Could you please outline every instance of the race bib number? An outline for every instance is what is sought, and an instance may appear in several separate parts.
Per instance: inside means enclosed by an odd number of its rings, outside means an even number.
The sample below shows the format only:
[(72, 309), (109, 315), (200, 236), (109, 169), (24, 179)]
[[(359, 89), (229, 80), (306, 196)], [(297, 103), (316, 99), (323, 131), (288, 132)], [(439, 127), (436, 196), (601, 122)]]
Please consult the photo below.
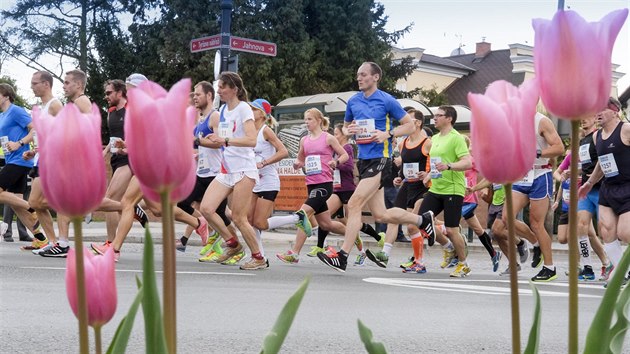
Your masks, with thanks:
[(408, 182), (414, 182), (419, 180), (419, 179), (417, 175), (419, 171), (419, 163), (404, 163), (403, 166), (403, 173)]
[(517, 185), (522, 186), (529, 187), (533, 185), (535, 173), (534, 170), (530, 170), (524, 177), (523, 179), (515, 183)]
[(430, 165), (431, 169), (430, 174), (432, 179), (440, 178), (442, 177), (442, 173), (441, 172), (437, 170), (436, 164), (437, 164), (443, 161), (441, 159), (440, 157), (431, 157), (430, 160)]
[(110, 151), (112, 154), (116, 154), (118, 152), (118, 148), (116, 146), (116, 142), (121, 139), (117, 137), (110, 137)]
[(603, 172), (606, 178), (610, 178), (619, 175), (618, 167), (612, 153), (610, 153), (599, 157), (599, 161)]
[(355, 136), (355, 141), (356, 139), (357, 144), (364, 144), (372, 142), (372, 133), (375, 129), (375, 119), (363, 119), (361, 120), (356, 120), (355, 123), (359, 126), (360, 130)]
[(341, 180), (340, 171), (336, 169), (333, 173), (333, 188), (340, 188), (341, 186)]
[(562, 200), (567, 204), (569, 204), (570, 200), (570, 190), (566, 189), (563, 189), (562, 196)]
[(203, 156), (200, 155), (198, 159), (197, 173), (200, 174), (205, 174), (211, 172), (209, 160), (207, 157)]
[(5, 155), (9, 154), (11, 152), (8, 150), (8, 146), (9, 140), (8, 136), (4, 136), (0, 137), (0, 143), (2, 147), (3, 151)]
[(233, 136), (234, 124), (236, 123), (226, 122), (219, 122), (219, 136), (225, 138), (232, 138)]
[(38, 139), (37, 134), (34, 130), (33, 132), (32, 139), (32, 145), (33, 149), (37, 149), (38, 147)]
[(322, 172), (321, 158), (320, 155), (313, 155), (306, 157), (305, 165), (305, 169), (306, 175), (311, 175), (318, 174)]
[(590, 144), (584, 144), (579, 147), (579, 160), (582, 164), (589, 163), (591, 162), (589, 148), (590, 148)]

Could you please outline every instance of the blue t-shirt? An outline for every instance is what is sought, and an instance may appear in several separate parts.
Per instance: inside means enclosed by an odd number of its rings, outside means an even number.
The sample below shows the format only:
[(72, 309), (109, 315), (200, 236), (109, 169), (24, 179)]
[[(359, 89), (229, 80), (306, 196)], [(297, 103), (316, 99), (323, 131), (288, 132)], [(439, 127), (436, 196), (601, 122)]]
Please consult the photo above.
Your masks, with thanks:
[(568, 212), (569, 208), (569, 198), (570, 182), (569, 178), (561, 183), (561, 189), (560, 193), (562, 193), (562, 202), (561, 209), (562, 207), (562, 212)]
[[(348, 100), (344, 121), (357, 123), (361, 120), (373, 120), (374, 124), (374, 129), (382, 131), (388, 131), (392, 129), (392, 124), (391, 119), (401, 120), (407, 114), (395, 98), (389, 94), (377, 89), (373, 94), (368, 97), (364, 96), (363, 92), (359, 92)], [(392, 152), (391, 139), (388, 139), (382, 143), (373, 142), (362, 144), (358, 135), (354, 135), (358, 145), (358, 159), (370, 159), (387, 157), (391, 157)]]
[[(7, 111), (0, 114), (0, 136), (7, 136), (9, 141), (16, 142), (27, 136), (28, 132), (27, 126), (31, 123), (31, 118), (24, 108), (11, 104), (7, 110)], [(33, 160), (24, 160), (22, 157), (23, 153), (29, 150), (29, 145), (26, 144), (17, 150), (6, 154), (5, 152), (5, 163), (28, 167), (33, 167)]]

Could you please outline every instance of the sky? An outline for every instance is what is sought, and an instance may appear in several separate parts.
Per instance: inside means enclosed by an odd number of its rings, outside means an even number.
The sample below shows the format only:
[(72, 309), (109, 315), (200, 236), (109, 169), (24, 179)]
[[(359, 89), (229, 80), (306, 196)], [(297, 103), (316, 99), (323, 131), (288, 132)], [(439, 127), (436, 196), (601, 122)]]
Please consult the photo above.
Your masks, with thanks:
[[(491, 44), (492, 49), (507, 49), (509, 44), (516, 43), (534, 45), (534, 32), (531, 25), (532, 18), (542, 18), (551, 19), (557, 8), (557, 1), (549, 0), (376, 0), (385, 6), (385, 13), (388, 17), (387, 31), (400, 30), (413, 22), (413, 28), (395, 46), (402, 48), (420, 47), (425, 49), (425, 53), (441, 56), (449, 56), (452, 50), (461, 46), (466, 53), (474, 52), (476, 43), (484, 39)], [(565, 0), (565, 8), (576, 11), (588, 21), (598, 21), (608, 13), (616, 9), (630, 7), (630, 0)], [(613, 51), (612, 62), (621, 65), (617, 70), (626, 74), (617, 84), (620, 93), (630, 85), (630, 19), (627, 19), (617, 38)], [(30, 86), (30, 80), (33, 70), (13, 61), (4, 63), (1, 75), (8, 75), (17, 79), (19, 93), (33, 103), (34, 99)], [(0, 1), (0, 9), (10, 8), (16, 1)], [(55, 95), (61, 95), (61, 84), (54, 89)]]

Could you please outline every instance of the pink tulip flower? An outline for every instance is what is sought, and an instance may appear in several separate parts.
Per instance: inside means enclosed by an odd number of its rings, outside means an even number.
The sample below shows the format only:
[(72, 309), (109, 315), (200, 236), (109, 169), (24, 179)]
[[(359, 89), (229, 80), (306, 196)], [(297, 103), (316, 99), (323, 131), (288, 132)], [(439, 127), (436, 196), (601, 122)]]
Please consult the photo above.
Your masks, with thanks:
[(192, 191), (195, 179), (195, 165), (193, 157), (193, 131), (196, 115), (194, 108), (188, 106), (189, 94), (191, 86), (191, 79), (184, 79), (175, 84), (169, 92), (156, 83), (147, 80), (128, 92), (129, 99), (125, 122), (125, 137), (131, 168), (141, 184), (146, 196), (153, 201), (160, 202), (159, 194), (167, 190), (171, 190), (170, 196), (172, 201), (181, 201)]
[[(114, 251), (111, 247), (103, 256), (96, 256), (85, 248), (83, 253), (84, 257), (86, 294), (87, 300), (88, 320), (88, 324), (93, 327), (99, 327), (110, 321), (116, 311), (117, 303), (117, 290), (116, 285)], [(66, 266), (66, 284), (67, 296), (71, 307), (76, 317), (78, 317), (78, 300), (75, 253), (75, 249), (70, 249), (67, 257)]]
[(551, 21), (543, 19), (534, 19), (532, 23), (535, 33), (534, 59), (536, 76), (539, 81), (542, 101), (549, 112), (560, 118), (577, 120), (594, 115), (605, 107), (612, 88), (612, 73), (611, 56), (615, 40), (628, 15), (628, 8), (611, 12), (598, 22), (589, 23), (574, 11), (558, 11)]
[(534, 117), (539, 96), (537, 83), (533, 80), (527, 81), (517, 88), (510, 83), (501, 80), (491, 83), (487, 88), (485, 94), (468, 94), (468, 101), (472, 112), (471, 123), (471, 135), (472, 153), (475, 157), (476, 165), (481, 174), (491, 182), (504, 184), (519, 180), (532, 168), (536, 154), (536, 138)]
[(106, 173), (102, 155), (101, 136), (101, 116), (95, 104), (91, 114), (82, 114), (75, 105), (69, 104), (64, 107), (58, 115), (54, 117), (41, 112), (36, 106), (33, 110), (33, 119), (39, 142), (39, 172), (44, 194), (51, 207), (59, 212), (72, 217), (82, 216), (97, 208), (105, 195), (106, 189)]

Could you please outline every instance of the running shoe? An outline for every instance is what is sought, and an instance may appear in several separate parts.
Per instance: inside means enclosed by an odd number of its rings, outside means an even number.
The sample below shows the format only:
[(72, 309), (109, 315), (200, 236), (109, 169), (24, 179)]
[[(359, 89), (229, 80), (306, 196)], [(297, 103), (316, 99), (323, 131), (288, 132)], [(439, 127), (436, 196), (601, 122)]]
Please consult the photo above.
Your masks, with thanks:
[[(1, 234), (4, 238), (6, 232), (8, 231), (8, 224), (4, 222), (0, 222), (0, 236)], [(8, 241), (11, 242), (13, 242), (12, 241)], [(11, 239), (12, 240), (12, 236)]]
[(292, 264), (297, 264), (299, 261), (299, 255), (295, 253), (291, 250), (289, 250), (285, 253), (280, 253), (276, 254), (276, 257), (285, 263)]
[(581, 272), (578, 276), (578, 280), (582, 281), (595, 280), (595, 275), (593, 270), (591, 266), (587, 265), (585, 265)]
[(91, 243), (91, 247), (93, 251), (95, 254), (104, 255), (112, 244), (110, 241), (106, 241), (106, 242), (100, 245), (93, 243)]
[(447, 268), (455, 256), (455, 251), (453, 250), (449, 250), (445, 248), (443, 250), (443, 260), (440, 265), (441, 268)]
[(334, 269), (340, 272), (345, 272), (347, 265), (347, 256), (345, 257), (337, 253), (333, 256), (334, 255), (328, 255), (324, 253), (318, 253), (317, 255), (320, 260), (325, 264)]
[(415, 263), (415, 257), (413, 256), (409, 257), (409, 258), (407, 262), (404, 262), (400, 264), (400, 268), (404, 269), (409, 268)]
[(422, 222), (419, 226), (419, 229), (424, 233), (426, 238), (428, 238), (428, 245), (432, 247), (435, 242), (435, 236), (436, 238), (434, 220), (434, 215), (433, 211), (429, 211), (422, 214)]
[(602, 266), (601, 275), (599, 279), (601, 281), (607, 281), (615, 267), (614, 266), (610, 261), (608, 264), (608, 266)]
[(471, 270), (465, 263), (459, 262), (461, 263), (458, 263), (455, 269), (451, 274), (450, 272), (450, 277), (457, 277), (461, 278), (465, 277), (470, 274)]
[(387, 266), (388, 261), (389, 257), (388, 256), (385, 252), (381, 251), (380, 251), (375, 254), (367, 248), (365, 251), (367, 258), (376, 263), (379, 267), (386, 268)]
[(362, 253), (358, 254), (354, 263), (354, 266), (363, 266), (365, 265), (366, 255), (363, 251)]
[(92, 220), (92, 213), (89, 213), (84, 216), (84, 221), (86, 224), (90, 224)]
[(502, 252), (500, 251), (495, 251), (495, 255), (491, 258), (493, 266), (493, 272), (497, 272), (498, 269), (500, 264), (500, 261), (502, 257)]
[(382, 248), (384, 246), (386, 235), (384, 232), (379, 232), (378, 235), (380, 236), (380, 240), (378, 242), (378, 247)]
[(548, 282), (556, 279), (557, 278), (556, 269), (552, 270), (544, 266), (543, 266), (539, 273), (535, 276), (531, 278), (531, 281), (536, 282)]
[(70, 248), (69, 246), (65, 247), (62, 247), (58, 245), (60, 244), (55, 244), (55, 245), (45, 250), (40, 252), (39, 255), (45, 257), (49, 257), (66, 258)]
[(199, 258), (199, 262), (209, 262), (211, 262), (209, 263), (216, 262), (216, 260), (222, 255), (212, 251), (211, 252), (204, 256)]
[(308, 216), (305, 211), (300, 209), (294, 213), (299, 217), (297, 224), (295, 225), (305, 233), (307, 237), (310, 237), (312, 233), (312, 227), (310, 222)]
[(413, 263), (411, 266), (407, 267), (402, 270), (403, 273), (412, 273), (423, 274), (427, 272), (426, 269), (426, 267), (422, 264), (413, 262)]
[(47, 244), (49, 245), (43, 246), (45, 247), (38, 249), (34, 249), (30, 251), (35, 255), (39, 255), (40, 253), (41, 252), (53, 247), (55, 245), (51, 243)]
[(538, 268), (543, 262), (543, 258), (540, 247), (538, 246), (534, 246), (533, 249), (532, 263), (531, 264), (532, 268)]
[(354, 243), (358, 250), (361, 252), (363, 251), (363, 241), (359, 234), (357, 237)]
[(181, 239), (176, 239), (175, 242), (175, 246), (177, 251), (181, 252), (185, 252), (187, 246), (182, 243)]
[[(509, 265), (503, 272), (499, 273), (500, 276), (510, 276), (510, 270)], [(521, 271), (521, 268), (520, 264), (517, 264), (517, 273)]]
[(326, 250), (317, 246), (312, 246), (311, 249), (311, 251), (306, 254), (307, 256), (312, 257), (317, 257), (317, 253), (321, 252), (325, 252)]
[(198, 218), (199, 222), (199, 226), (195, 229), (195, 232), (201, 237), (202, 243), (203, 245), (207, 244), (209, 232), (208, 228), (208, 224), (206, 220), (203, 216), (202, 216)]
[(445, 268), (452, 268), (456, 267), (459, 262), (459, 260), (457, 256), (455, 256), (451, 261), (447, 267)]
[(242, 247), (241, 243), (238, 243), (236, 247), (227, 247), (223, 250), (223, 254), (222, 254), (215, 260), (217, 263), (221, 263), (233, 257), (241, 252), (243, 247)]
[[(577, 269), (577, 273), (578, 275), (582, 273), (582, 268), (578, 266)], [(565, 275), (568, 276), (570, 275), (569, 269), (568, 268), (565, 272)]]
[(49, 241), (46, 237), (43, 241), (41, 241), (35, 238), (33, 238), (32, 242), (31, 240), (31, 245), (21, 247), (22, 250), (39, 250), (49, 245)]
[(215, 231), (208, 239), (206, 243), (199, 253), (200, 255), (204, 255), (208, 254), (214, 245), (217, 241), (219, 239), (220, 235)]
[(145, 211), (138, 205), (137, 204), (134, 208), (134, 219), (135, 219), (140, 223), (143, 228), (146, 228), (149, 222), (148, 217)]
[(523, 244), (519, 246), (517, 243), (517, 250), (519, 254), (520, 258), (520, 263), (526, 263), (529, 257), (529, 249), (526, 240), (523, 240)]
[(267, 259), (263, 258), (264, 259), (257, 259), (252, 257), (245, 263), (240, 266), (241, 271), (242, 270), (255, 270), (268, 268), (269, 266)]
[(121, 256), (121, 252), (119, 251), (114, 250), (114, 260), (115, 262), (119, 262)]
[(332, 257), (337, 257), (338, 254), (336, 250), (332, 246), (328, 246), (325, 251), (324, 253), (329, 256)]
[(225, 261), (221, 262), (221, 264), (226, 265), (232, 265), (236, 264), (242, 260), (245, 256), (245, 252), (243, 250), (232, 257)]

